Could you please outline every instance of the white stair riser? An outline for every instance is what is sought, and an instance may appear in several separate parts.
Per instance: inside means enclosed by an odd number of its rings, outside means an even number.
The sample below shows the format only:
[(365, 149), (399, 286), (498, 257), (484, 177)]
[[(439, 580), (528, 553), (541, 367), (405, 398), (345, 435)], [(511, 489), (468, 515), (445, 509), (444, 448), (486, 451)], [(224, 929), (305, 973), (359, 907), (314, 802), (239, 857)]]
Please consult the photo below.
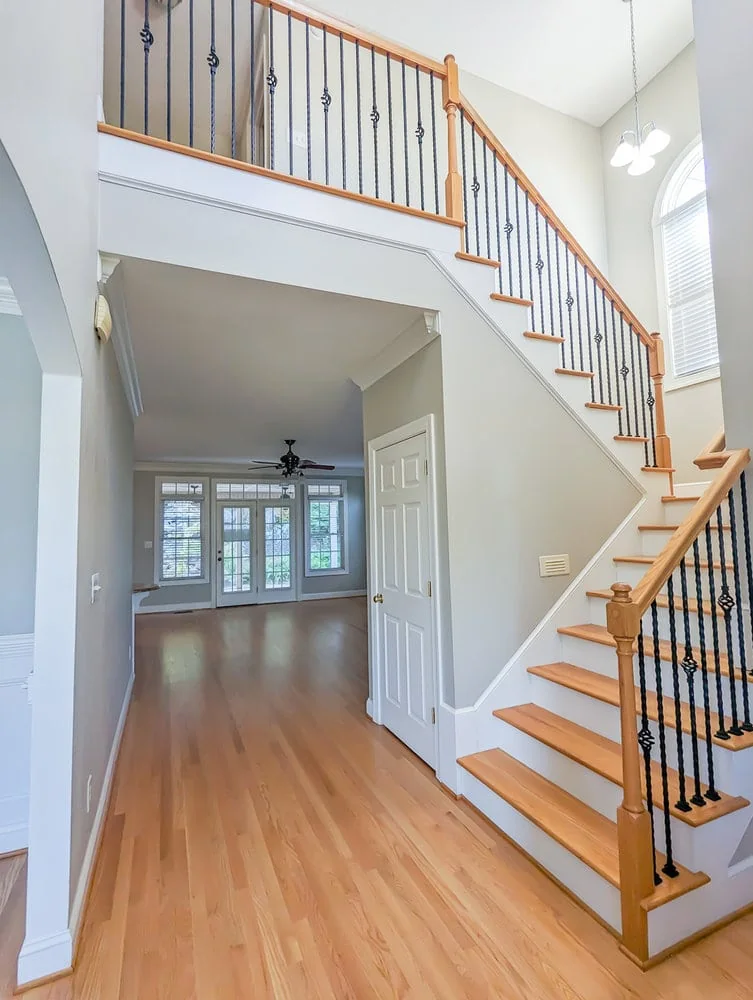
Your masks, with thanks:
[(487, 308), (490, 301), (490, 295), (496, 291), (496, 269), (488, 266), (447, 256), (444, 260), (445, 264), (463, 286), (483, 308)]
[[(657, 531), (645, 531), (639, 532), (641, 540), (641, 554), (655, 556), (659, 554), (669, 542), (673, 533)], [(714, 555), (714, 561), (718, 561), (720, 553), (719, 532), (715, 531), (711, 534), (712, 551)], [(707, 561), (707, 548), (705, 535), (699, 541), (699, 551), (702, 561)], [(731, 554), (729, 534), (727, 533), (724, 541), (727, 562), (730, 561)], [(692, 545), (688, 552), (689, 582), (692, 575), (690, 567), (693, 553)]]
[[(606, 626), (606, 600), (601, 598), (590, 598), (589, 605), (590, 623)], [(669, 640), (671, 637), (669, 608), (658, 607), (657, 612), (657, 619), (659, 638)], [(697, 614), (691, 610), (688, 616), (691, 644), (695, 649), (700, 647), (700, 626)], [(685, 630), (684, 617), (680, 609), (676, 609), (674, 617), (677, 640), (681, 650), (680, 657), (684, 656)], [(704, 643), (709, 652), (713, 647), (713, 624), (711, 615), (703, 615)], [(720, 644), (726, 650), (726, 635), (723, 617), (716, 616)], [(733, 649), (737, 653), (739, 643), (736, 613), (734, 610), (732, 619), (733, 633)], [(746, 662), (753, 664), (751, 657), (750, 638), (746, 633)], [(644, 629), (650, 634), (652, 628), (650, 612), (644, 618)], [(744, 632), (749, 633), (750, 629), (747, 617), (744, 617)]]
[(617, 889), (554, 840), (500, 797), (467, 772), (462, 771), (462, 794), (501, 830), (556, 878), (561, 883), (618, 932), (621, 928), (620, 897)]

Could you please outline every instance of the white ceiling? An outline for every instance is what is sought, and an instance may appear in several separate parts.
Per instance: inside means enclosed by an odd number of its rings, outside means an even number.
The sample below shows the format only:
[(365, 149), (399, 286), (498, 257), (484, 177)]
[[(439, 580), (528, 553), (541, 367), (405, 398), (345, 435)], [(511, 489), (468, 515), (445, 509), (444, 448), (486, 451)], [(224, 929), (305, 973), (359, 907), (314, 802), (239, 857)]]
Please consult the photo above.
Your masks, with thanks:
[[(632, 88), (628, 5), (622, 0), (465, 0), (461, 5), (440, 0), (314, 0), (317, 7), (441, 60), (451, 51), (462, 68), (555, 109), (599, 127), (630, 99)], [(635, 0), (640, 87), (648, 82), (691, 42), (693, 37), (692, 0)]]
[(142, 461), (243, 462), (256, 458), (276, 460), (285, 450), (283, 438), (295, 438), (298, 456), (341, 467), (363, 466), (361, 393), (347, 375), (360, 368), (423, 315), (416, 309), (128, 258), (123, 261), (126, 305), (144, 408), (136, 423), (135, 459)]

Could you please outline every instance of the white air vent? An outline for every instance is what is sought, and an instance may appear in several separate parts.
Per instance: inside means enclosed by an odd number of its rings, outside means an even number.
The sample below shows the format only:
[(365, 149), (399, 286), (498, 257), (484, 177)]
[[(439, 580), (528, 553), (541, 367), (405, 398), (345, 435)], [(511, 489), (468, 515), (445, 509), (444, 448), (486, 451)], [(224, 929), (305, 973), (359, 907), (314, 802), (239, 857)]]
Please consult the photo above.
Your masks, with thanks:
[(557, 555), (540, 556), (539, 561), (539, 571), (542, 578), (566, 575), (570, 575), (570, 559), (569, 554), (559, 554)]

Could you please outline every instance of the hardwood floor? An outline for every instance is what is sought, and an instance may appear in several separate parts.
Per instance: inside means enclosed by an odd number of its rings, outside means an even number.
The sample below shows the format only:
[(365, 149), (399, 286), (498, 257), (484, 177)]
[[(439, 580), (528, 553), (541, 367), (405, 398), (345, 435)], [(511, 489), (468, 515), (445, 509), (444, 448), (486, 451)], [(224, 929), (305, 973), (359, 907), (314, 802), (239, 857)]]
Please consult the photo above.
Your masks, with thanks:
[[(113, 797), (74, 976), (25, 994), (31, 1000), (362, 1000), (373, 998), (566, 1000), (727, 1000), (753, 996), (753, 916), (743, 919), (645, 975), (621, 955), (614, 939), (469, 807), (444, 793), (429, 770), (386, 731), (375, 726), (363, 715), (367, 687), (364, 601), (352, 599), (177, 615), (142, 616), (137, 623), (138, 679), (119, 761)], [(8, 969), (21, 941), (24, 879), (16, 878), (0, 923), (0, 999), (10, 996)]]

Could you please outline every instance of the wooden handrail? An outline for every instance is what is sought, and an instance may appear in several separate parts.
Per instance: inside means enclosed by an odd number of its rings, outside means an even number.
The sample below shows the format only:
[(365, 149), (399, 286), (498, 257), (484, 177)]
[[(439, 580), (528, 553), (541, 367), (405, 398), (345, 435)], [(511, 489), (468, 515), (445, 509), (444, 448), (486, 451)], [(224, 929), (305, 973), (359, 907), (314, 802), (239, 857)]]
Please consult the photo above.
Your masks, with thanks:
[(378, 53), (404, 62), (408, 65), (431, 72), (439, 79), (444, 79), (446, 72), (445, 64), (424, 56), (383, 37), (365, 30), (353, 24), (291, 0), (254, 0), (259, 7), (268, 7), (302, 22), (308, 22), (310, 26), (330, 31), (347, 41), (364, 45)]
[(694, 461), (694, 464), (700, 469), (705, 470), (723, 467), (727, 460), (728, 456), (726, 449), (726, 434), (723, 427), (706, 446)]
[(632, 592), (632, 598), (636, 607), (639, 621), (700, 534), (708, 521), (751, 460), (750, 449), (736, 449), (726, 453), (728, 457), (718, 476), (712, 482), (674, 533), (647, 573)]
[(461, 106), (465, 116), (469, 118), (479, 133), (496, 153), (520, 186), (580, 262), (602, 288), (608, 292), (610, 300), (630, 324), (643, 342), (651, 351), (655, 351), (655, 342), (649, 333), (610, 284), (608, 280), (549, 205), (542, 197), (534, 185), (500, 142), (480, 115), (461, 94)]

